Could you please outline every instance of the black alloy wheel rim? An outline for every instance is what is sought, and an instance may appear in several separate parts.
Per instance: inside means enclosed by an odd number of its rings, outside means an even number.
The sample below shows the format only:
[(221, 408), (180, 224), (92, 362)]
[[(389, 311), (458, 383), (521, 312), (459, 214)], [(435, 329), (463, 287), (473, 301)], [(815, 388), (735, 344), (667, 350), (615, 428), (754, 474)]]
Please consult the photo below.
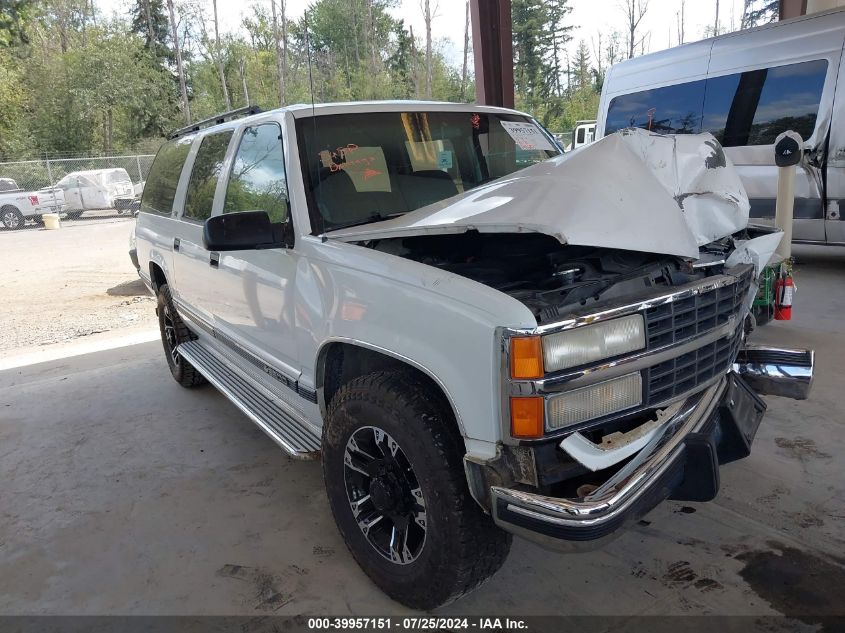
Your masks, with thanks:
[(418, 479), (410, 462), (398, 443), (387, 433), (378, 427), (366, 426), (356, 430), (348, 440), (344, 454), (344, 479), (348, 499), (354, 519), (369, 543), (382, 557), (395, 564), (406, 565), (418, 560), (426, 542), (427, 524), (425, 502)]
[(174, 365), (178, 365), (180, 361), (180, 356), (177, 350), (179, 344), (173, 319), (171, 312), (168, 306), (166, 304), (163, 308), (163, 321), (165, 338), (168, 346), (171, 359)]

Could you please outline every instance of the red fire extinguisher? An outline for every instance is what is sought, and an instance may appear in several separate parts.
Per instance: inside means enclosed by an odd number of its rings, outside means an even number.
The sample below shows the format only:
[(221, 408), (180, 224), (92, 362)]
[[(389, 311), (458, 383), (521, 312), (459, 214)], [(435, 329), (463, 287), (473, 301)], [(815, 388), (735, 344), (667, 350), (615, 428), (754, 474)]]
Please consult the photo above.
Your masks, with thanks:
[(774, 320), (791, 320), (793, 299), (795, 286), (791, 272), (786, 266), (782, 266), (781, 272), (775, 284), (775, 303)]

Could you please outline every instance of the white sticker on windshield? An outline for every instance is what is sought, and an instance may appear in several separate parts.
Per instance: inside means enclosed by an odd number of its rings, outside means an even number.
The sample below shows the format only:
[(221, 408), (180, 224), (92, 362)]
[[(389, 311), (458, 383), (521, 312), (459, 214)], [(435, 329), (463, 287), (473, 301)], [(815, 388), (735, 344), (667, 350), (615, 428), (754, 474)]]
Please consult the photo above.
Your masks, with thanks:
[(500, 121), (502, 126), (515, 142), (522, 150), (540, 150), (555, 151), (554, 147), (548, 139), (535, 124), (531, 123)]

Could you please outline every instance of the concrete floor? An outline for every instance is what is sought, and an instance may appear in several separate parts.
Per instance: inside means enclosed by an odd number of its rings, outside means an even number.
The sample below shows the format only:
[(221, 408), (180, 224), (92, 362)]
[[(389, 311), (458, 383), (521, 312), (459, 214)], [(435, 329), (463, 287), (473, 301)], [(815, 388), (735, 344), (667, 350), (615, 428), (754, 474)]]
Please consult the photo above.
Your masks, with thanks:
[[(212, 388), (184, 391), (170, 378), (158, 341), (69, 357), (0, 371), (0, 614), (401, 614), (407, 611), (384, 596), (357, 567), (335, 529), (325, 497), (319, 463), (289, 461), (267, 437)], [(768, 624), (768, 630), (812, 627), (820, 615), (845, 614), (841, 591), (845, 583), (845, 480), (842, 469), (845, 440), (842, 367), (845, 356), (845, 249), (798, 248), (797, 305), (793, 322), (772, 324), (756, 332), (757, 340), (817, 349), (817, 378), (811, 400), (802, 402), (773, 398), (749, 459), (724, 467), (720, 497), (710, 504), (664, 503), (633, 529), (599, 552), (567, 556), (551, 554), (527, 542), (517, 540), (502, 571), (478, 591), (439, 611), (444, 614), (515, 615), (544, 614), (793, 614), (797, 622)]]

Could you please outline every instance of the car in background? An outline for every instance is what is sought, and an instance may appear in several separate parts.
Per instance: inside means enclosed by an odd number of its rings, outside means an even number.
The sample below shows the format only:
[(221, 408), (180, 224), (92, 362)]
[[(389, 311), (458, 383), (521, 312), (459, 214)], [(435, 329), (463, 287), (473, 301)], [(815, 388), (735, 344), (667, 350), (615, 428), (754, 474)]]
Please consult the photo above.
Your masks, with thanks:
[(129, 195), (120, 196), (114, 199), (114, 208), (119, 214), (128, 213), (136, 216), (140, 208), (140, 202), (145, 182), (143, 181), (133, 185), (133, 193)]
[(596, 126), (597, 122), (596, 120), (583, 120), (576, 122), (576, 125), (572, 133), (571, 143), (569, 149), (574, 149), (592, 143), (595, 139)]
[(116, 208), (116, 202), (126, 197), (135, 198), (134, 186), (128, 172), (122, 168), (108, 168), (102, 169), (77, 171), (69, 173), (56, 183), (56, 187), (63, 190), (68, 206), (68, 215), (72, 218), (78, 218), (86, 211), (95, 210), (112, 209)]
[(42, 215), (46, 213), (63, 213), (66, 208), (64, 193), (61, 189), (53, 188), (44, 188), (34, 191), (26, 191), (20, 188), (17, 182), (10, 178), (0, 178), (0, 228), (7, 230), (13, 230), (23, 228), (27, 220), (32, 220), (37, 224), (42, 223)]

